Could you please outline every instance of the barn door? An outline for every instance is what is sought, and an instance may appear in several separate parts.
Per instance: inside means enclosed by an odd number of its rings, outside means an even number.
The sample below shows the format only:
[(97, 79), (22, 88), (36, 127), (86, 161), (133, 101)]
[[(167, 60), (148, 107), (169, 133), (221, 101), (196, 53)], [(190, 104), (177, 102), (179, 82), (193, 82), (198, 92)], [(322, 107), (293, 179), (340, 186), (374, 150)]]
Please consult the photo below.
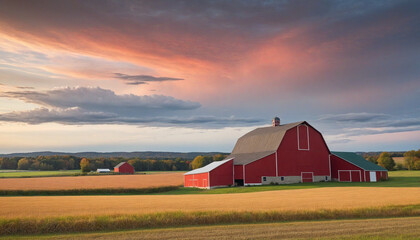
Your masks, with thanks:
[(338, 172), (339, 182), (351, 182), (351, 171), (347, 170), (339, 170)]
[(371, 171), (370, 174), (370, 182), (376, 182), (377, 180), (376, 176), (376, 172), (375, 171)]
[(301, 175), (301, 182), (313, 182), (313, 172), (302, 172)]

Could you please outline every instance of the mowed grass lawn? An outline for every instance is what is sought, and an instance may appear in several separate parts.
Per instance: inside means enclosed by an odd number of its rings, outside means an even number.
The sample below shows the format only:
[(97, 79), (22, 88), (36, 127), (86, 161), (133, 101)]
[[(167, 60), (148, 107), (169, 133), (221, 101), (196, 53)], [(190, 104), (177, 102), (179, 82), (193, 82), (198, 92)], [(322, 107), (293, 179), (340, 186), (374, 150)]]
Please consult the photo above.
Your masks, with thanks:
[(318, 221), (305, 221), (299, 222), (277, 223), (247, 224), (238, 224), (217, 226), (184, 227), (174, 228), (124, 231), (95, 233), (50, 235), (22, 236), (4, 237), (0, 239), (96, 239), (104, 240), (111, 239), (154, 239), (158, 240), (163, 239), (212, 239), (216, 240), (221, 239), (315, 239), (323, 240), (330, 239), (345, 239), (352, 240), (358, 239), (375, 240), (384, 239), (388, 240), (393, 239), (420, 239), (420, 217), (408, 217), (406, 218), (370, 219), (346, 220)]

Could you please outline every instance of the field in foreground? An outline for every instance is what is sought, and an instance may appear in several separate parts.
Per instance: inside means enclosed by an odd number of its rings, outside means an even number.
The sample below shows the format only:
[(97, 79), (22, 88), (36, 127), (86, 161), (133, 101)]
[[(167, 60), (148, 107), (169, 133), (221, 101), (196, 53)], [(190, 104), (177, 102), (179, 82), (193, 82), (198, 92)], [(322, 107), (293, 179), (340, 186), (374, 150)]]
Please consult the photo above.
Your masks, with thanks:
[(191, 227), (169, 228), (159, 229), (126, 231), (77, 234), (47, 235), (23, 236), (20, 237), (16, 236), (4, 237), (0, 239), (96, 239), (200, 239), (379, 239), (419, 239), (420, 235), (420, 217), (407, 217), (405, 218), (390, 218), (346, 220), (318, 221), (307, 221), (293, 222), (273, 223), (207, 226)]
[(107, 196), (44, 196), (22, 197), (0, 197), (0, 217), (6, 218), (25, 217), (70, 216), (116, 214), (138, 214), (173, 211), (275, 211), (293, 210), (342, 209), (396, 205), (420, 204), (420, 188), (391, 188), (335, 187), (333, 188), (322, 188), (256, 192), (239, 194), (220, 194), (168, 195), (129, 195)]
[(92, 189), (115, 188), (142, 188), (166, 186), (176, 186), (183, 185), (183, 172), (177, 172), (175, 173), (170, 173), (138, 175), (116, 175), (94, 176), (61, 177), (50, 177), (28, 178), (0, 178), (0, 190), (55, 190), (78, 189)]

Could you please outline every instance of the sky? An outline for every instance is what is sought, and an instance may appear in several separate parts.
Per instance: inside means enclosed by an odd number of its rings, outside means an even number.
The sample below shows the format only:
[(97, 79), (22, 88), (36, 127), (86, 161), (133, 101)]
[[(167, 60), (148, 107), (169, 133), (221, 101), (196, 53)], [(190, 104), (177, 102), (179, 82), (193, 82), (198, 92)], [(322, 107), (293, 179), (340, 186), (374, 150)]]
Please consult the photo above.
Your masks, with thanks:
[(420, 148), (420, 1), (375, 1), (300, 1), (112, 1), (100, 0), (44, 1), (0, 0), (0, 153), (40, 151), (98, 151), (102, 152), (121, 151), (215, 151), (230, 152), (238, 137), (257, 127), (269, 126), (274, 116), (280, 117), (282, 123), (306, 121), (322, 133), (330, 149), (337, 151), (402, 151)]

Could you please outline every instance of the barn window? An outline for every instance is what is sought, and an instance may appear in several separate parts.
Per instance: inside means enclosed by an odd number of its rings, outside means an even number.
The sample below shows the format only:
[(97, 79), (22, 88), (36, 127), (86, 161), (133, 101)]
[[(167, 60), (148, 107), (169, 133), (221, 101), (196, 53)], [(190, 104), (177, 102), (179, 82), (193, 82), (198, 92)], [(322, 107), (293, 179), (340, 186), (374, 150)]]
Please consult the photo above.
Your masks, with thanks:
[(263, 181), (266, 181), (266, 177), (263, 177)]
[(298, 150), (309, 150), (309, 130), (308, 126), (303, 124), (304, 125), (299, 125), (297, 128), (297, 134), (298, 146)]
[(328, 181), (328, 176), (327, 177), (326, 175), (325, 180)]
[(284, 181), (284, 177), (282, 175), (281, 180), (282, 181)]

